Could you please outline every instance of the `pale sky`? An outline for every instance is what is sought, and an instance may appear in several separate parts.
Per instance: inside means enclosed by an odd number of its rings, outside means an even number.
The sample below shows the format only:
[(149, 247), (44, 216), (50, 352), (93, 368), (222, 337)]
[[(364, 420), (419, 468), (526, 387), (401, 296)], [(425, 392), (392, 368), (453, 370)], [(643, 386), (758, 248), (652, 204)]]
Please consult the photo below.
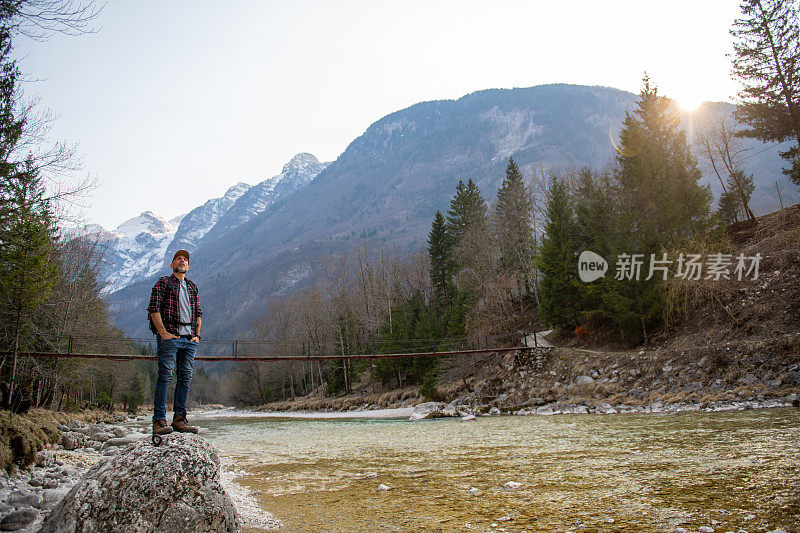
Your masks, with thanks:
[(85, 200), (84, 219), (110, 229), (148, 209), (167, 219), (185, 213), (240, 181), (255, 184), (276, 174), (295, 153), (309, 151), (323, 161), (333, 160), (372, 123), (390, 113), (422, 101), (458, 98), (473, 91), (561, 83), (610, 86), (638, 93), (645, 69), (662, 93), (679, 101), (732, 100), (739, 86), (730, 79), (731, 23), (740, 14), (737, 0), (585, 0), (538, 1), (404, 0), (125, 1), (110, 0), (97, 20), (98, 33), (74, 37), (56, 36), (43, 43), (17, 37), (15, 53), (22, 71), (29, 78), (24, 95), (40, 97), (42, 105), (59, 115), (52, 137), (76, 144), (84, 162), (83, 174), (97, 178), (99, 185)]

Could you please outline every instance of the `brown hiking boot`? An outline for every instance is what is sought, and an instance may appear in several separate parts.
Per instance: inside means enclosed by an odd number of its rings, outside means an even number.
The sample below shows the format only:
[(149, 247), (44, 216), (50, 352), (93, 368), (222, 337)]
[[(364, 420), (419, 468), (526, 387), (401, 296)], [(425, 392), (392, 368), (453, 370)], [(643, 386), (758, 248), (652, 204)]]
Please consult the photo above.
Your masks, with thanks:
[(173, 429), (171, 426), (167, 425), (166, 420), (154, 420), (153, 423), (153, 435), (166, 435), (172, 433)]
[(173, 416), (172, 427), (175, 431), (183, 433), (185, 432), (194, 433), (198, 433), (199, 429), (198, 427), (191, 426), (187, 424), (186, 414), (178, 415)]

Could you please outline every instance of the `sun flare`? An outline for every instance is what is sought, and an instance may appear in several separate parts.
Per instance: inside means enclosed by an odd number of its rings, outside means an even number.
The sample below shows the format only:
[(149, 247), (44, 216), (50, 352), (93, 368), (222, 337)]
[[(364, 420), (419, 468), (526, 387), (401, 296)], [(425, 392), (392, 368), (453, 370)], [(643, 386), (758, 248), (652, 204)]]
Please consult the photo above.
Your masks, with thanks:
[(689, 97), (683, 97), (677, 99), (679, 107), (683, 110), (691, 112), (695, 111), (703, 104), (703, 100), (699, 98)]

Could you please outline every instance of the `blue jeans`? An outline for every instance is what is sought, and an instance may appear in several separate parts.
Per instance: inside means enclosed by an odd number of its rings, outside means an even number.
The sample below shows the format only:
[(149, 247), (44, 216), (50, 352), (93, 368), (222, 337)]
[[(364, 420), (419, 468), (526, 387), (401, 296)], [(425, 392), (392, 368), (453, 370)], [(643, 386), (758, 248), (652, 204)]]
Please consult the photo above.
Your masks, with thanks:
[(198, 343), (184, 338), (164, 340), (157, 336), (158, 360), (158, 379), (155, 387), (153, 420), (166, 420), (166, 405), (167, 390), (171, 381), (173, 373), (177, 366), (177, 382), (175, 390), (173, 411), (176, 416), (186, 413), (186, 404), (190, 385), (193, 373), (193, 364), (198, 345)]

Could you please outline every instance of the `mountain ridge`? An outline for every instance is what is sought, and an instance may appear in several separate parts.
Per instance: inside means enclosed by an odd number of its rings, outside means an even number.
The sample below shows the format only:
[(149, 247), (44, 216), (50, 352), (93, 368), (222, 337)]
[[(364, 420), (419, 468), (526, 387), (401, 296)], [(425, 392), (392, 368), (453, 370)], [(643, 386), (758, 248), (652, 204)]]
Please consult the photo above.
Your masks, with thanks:
[[(416, 251), (423, 247), (435, 211), (446, 211), (459, 179), (473, 178), (490, 204), (503, 177), (508, 156), (513, 156), (527, 177), (549, 169), (590, 167), (600, 170), (614, 160), (613, 140), (627, 112), (634, 110), (637, 96), (619, 89), (558, 84), (517, 89), (487, 89), (452, 100), (422, 102), (390, 114), (373, 123), (311, 181), (295, 193), (282, 198), (245, 223), (204, 240), (192, 254), (192, 276), (199, 282), (208, 306), (205, 323), (208, 331), (223, 338), (248, 332), (253, 320), (262, 313), (270, 297), (280, 291), (292, 290), (313, 282), (322, 272), (320, 264), (363, 240), (405, 251)], [(110, 299), (120, 315), (120, 326), (129, 331), (141, 331), (132, 308), (141, 304), (143, 288), (131, 287)], [(780, 176), (780, 162), (775, 154), (757, 155), (747, 162), (771, 178)], [(289, 272), (299, 273), (286, 288), (276, 282)], [(706, 175), (705, 181), (713, 187), (715, 178)]]

